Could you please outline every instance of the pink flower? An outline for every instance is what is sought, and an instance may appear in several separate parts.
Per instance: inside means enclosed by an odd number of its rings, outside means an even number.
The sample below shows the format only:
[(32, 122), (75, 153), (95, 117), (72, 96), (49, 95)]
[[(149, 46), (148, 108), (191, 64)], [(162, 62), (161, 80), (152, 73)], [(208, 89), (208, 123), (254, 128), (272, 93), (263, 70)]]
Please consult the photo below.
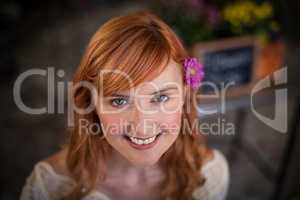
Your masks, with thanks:
[(203, 65), (199, 62), (198, 62), (197, 58), (186, 58), (184, 61), (184, 65), (185, 79), (186, 83), (192, 87), (193, 89), (197, 89), (199, 87), (202, 80), (204, 76)]

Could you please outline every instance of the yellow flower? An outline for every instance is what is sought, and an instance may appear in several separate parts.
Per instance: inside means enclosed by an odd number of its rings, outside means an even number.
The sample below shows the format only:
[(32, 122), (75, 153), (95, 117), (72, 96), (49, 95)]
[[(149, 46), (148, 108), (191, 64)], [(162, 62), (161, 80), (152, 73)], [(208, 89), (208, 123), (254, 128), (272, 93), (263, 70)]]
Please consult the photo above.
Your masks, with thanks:
[(252, 26), (256, 24), (257, 20), (261, 20), (272, 16), (273, 12), (273, 11), (272, 7), (270, 3), (266, 2), (260, 5), (258, 5), (253, 2), (248, 0), (249, 1), (238, 2), (233, 4), (229, 4), (224, 8), (223, 13), (224, 20), (235, 26), (241, 25), (242, 24)]
[(268, 17), (271, 17), (273, 13), (273, 10), (271, 5), (267, 2), (263, 3), (261, 6), (257, 6), (257, 9), (256, 7), (254, 14), (255, 12), (255, 16), (259, 19), (264, 19)]

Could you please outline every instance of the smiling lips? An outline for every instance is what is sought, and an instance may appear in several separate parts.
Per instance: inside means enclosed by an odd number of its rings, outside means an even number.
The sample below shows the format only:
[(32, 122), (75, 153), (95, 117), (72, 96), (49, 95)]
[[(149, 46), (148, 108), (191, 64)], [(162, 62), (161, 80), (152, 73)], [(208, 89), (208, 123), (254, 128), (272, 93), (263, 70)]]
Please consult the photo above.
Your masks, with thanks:
[(146, 149), (150, 148), (156, 144), (156, 142), (161, 134), (161, 133), (158, 134), (152, 137), (144, 139), (135, 137), (130, 137), (132, 136), (125, 135), (125, 137), (131, 146), (135, 148), (136, 149), (143, 150), (141, 149)]

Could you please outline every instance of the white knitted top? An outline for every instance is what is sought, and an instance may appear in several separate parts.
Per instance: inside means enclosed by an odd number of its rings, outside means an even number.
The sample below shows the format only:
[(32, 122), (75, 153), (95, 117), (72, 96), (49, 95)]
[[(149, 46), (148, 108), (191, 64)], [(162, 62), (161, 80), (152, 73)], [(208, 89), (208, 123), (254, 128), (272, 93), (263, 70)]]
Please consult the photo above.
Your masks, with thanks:
[[(74, 181), (70, 178), (62, 175), (55, 172), (51, 165), (44, 161), (39, 161), (41, 162), (36, 163), (31, 173), (27, 179), (25, 184), (23, 187), (20, 200), (58, 200), (70, 192), (75, 185)], [(202, 168), (202, 174), (206, 177), (206, 181), (204, 185), (194, 191), (193, 195), (196, 200), (224, 200), (227, 194), (229, 183), (229, 170), (228, 163), (226, 159), (222, 153), (218, 150), (214, 149), (213, 151), (214, 155), (212, 160), (208, 161)], [(112, 200), (105, 194), (99, 191), (94, 190), (85, 197), (84, 196), (84, 200)]]

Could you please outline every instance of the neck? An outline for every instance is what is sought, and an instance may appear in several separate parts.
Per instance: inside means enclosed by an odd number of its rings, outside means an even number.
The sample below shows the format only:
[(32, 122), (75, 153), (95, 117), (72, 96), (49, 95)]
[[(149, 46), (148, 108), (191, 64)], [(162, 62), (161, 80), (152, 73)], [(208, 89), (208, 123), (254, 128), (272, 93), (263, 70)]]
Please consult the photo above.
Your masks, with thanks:
[(137, 184), (149, 182), (157, 182), (157, 181), (162, 179), (163, 174), (160, 167), (158, 163), (150, 166), (138, 166), (133, 164), (121, 155), (120, 153), (113, 149), (107, 161), (107, 179), (113, 179), (113, 180), (117, 179), (122, 180), (124, 181), (126, 185), (131, 185), (133, 186)]

